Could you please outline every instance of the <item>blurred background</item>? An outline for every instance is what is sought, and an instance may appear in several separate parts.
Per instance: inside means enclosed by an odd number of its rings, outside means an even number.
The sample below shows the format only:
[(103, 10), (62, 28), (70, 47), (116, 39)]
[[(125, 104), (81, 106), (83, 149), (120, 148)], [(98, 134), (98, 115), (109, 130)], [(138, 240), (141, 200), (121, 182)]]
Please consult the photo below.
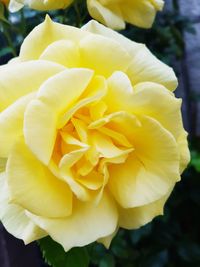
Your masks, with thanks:
[[(175, 190), (166, 204), (164, 216), (157, 217), (152, 222), (138, 230), (130, 231), (121, 230), (113, 242), (109, 251), (100, 245), (94, 244), (88, 247), (91, 259), (90, 267), (200, 267), (200, 151), (200, 0), (166, 0), (165, 10), (159, 14), (152, 30), (144, 30), (128, 25), (122, 33), (129, 38), (135, 41), (145, 43), (156, 56), (174, 68), (179, 80), (179, 86), (176, 92), (176, 96), (183, 98), (183, 105), (182, 109), (185, 127), (189, 134), (189, 140), (192, 159), (190, 164), (182, 177), (182, 181), (176, 185)], [(0, 65), (4, 64), (17, 55), (23, 39), (38, 23), (43, 21), (45, 14), (26, 9), (11, 15), (0, 4)], [(25, 247), (22, 242), (10, 236), (0, 224), (0, 267), (41, 267), (48, 266), (43, 263), (37, 244), (34, 243)], [(87, 10), (82, 1), (77, 1), (77, 7), (72, 6), (69, 10), (50, 12), (51, 17), (57, 21), (67, 24), (81, 26), (90, 19)], [(85, 267), (84, 263), (75, 266), (69, 261), (64, 267)], [(45, 240), (41, 240), (40, 247), (45, 246)], [(52, 249), (52, 259), (55, 253)]]

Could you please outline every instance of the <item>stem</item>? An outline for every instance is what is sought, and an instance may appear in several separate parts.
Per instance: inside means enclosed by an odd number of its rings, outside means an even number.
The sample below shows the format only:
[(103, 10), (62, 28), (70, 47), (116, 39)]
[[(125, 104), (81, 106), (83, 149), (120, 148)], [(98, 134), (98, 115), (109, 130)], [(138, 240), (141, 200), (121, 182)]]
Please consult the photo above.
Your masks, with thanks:
[(20, 10), (21, 20), (21, 32), (23, 36), (24, 38), (26, 34), (26, 23), (23, 9)]
[(66, 18), (67, 18), (69, 9), (71, 6), (72, 5), (69, 6), (62, 11), (61, 23), (64, 24), (68, 22)]
[(15, 58), (17, 55), (17, 53), (12, 41), (12, 39), (8, 30), (5, 24), (3, 22), (2, 24), (3, 28), (3, 32), (8, 45), (11, 49), (11, 52)]
[(82, 22), (81, 15), (79, 9), (78, 3), (75, 1), (73, 5), (75, 11), (77, 16), (76, 19), (76, 25), (77, 27), (81, 27), (82, 25), (81, 26)]

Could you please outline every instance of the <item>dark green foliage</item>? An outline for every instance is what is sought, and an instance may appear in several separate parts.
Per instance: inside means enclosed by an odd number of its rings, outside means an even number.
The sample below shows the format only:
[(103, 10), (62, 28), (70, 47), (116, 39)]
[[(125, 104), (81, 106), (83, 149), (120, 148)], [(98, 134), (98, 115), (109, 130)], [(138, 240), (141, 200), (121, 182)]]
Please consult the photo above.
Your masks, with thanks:
[(71, 249), (68, 253), (65, 253), (65, 252), (61, 245), (53, 241), (49, 236), (38, 241), (43, 257), (48, 265), (54, 267), (88, 267), (89, 265), (89, 258), (88, 253), (86, 248), (75, 248)]
[(196, 151), (192, 151), (191, 154), (192, 154), (191, 165), (192, 166), (196, 169), (197, 172), (200, 172), (200, 153)]

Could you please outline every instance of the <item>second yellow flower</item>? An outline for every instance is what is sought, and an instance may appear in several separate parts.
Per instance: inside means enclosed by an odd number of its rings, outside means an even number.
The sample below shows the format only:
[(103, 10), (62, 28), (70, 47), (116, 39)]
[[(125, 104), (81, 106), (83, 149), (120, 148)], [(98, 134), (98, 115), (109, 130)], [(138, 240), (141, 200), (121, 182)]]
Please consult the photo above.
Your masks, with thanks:
[(28, 6), (31, 8), (38, 10), (50, 10), (59, 9), (63, 9), (69, 6), (73, 1), (74, 0), (61, 0), (57, 1), (53, 0), (11, 0), (9, 6), (9, 8), (11, 12), (15, 12), (27, 5)]

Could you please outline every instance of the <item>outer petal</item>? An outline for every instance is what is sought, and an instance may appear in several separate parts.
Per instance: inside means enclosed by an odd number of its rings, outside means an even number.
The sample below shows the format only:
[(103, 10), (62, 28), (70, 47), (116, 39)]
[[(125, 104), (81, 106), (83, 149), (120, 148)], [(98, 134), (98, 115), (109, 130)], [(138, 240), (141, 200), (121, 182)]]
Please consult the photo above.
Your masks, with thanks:
[(154, 56), (144, 44), (139, 50), (137, 53), (132, 53), (133, 58), (130, 66), (127, 72), (128, 75), (133, 85), (137, 84), (138, 83), (149, 81), (153, 82), (158, 83), (165, 86), (168, 89), (172, 91), (175, 90), (178, 84), (177, 79), (172, 68), (169, 67)]
[(82, 27), (83, 30), (89, 33), (92, 33), (101, 35), (112, 39), (121, 44), (121, 45), (129, 54), (133, 53), (134, 50), (136, 54), (138, 49), (140, 49), (141, 45), (141, 44), (134, 42), (113, 30), (107, 27), (106, 27), (94, 20), (92, 20), (90, 21)]
[(93, 76), (93, 72), (87, 69), (70, 69), (52, 77), (43, 84), (38, 93), (38, 99), (32, 101), (27, 108), (25, 115), (24, 130), (24, 134), (26, 143), (37, 157), (46, 164), (48, 164), (52, 154), (53, 149), (55, 142), (57, 130), (57, 122), (60, 115), (64, 113), (80, 96), (86, 88)]
[(34, 98), (35, 94), (36, 93), (31, 93), (27, 95), (23, 97), (22, 97), (2, 112), (0, 114), (0, 141), (1, 139), (0, 146), (0, 157), (8, 157), (10, 151), (12, 147), (18, 139), (23, 133), (23, 129), (24, 113), (27, 106), (30, 101)]
[(0, 68), (0, 111), (1, 111), (11, 104), (16, 100), (22, 96), (34, 91), (37, 91), (43, 82), (50, 77), (64, 70), (65, 68), (58, 64), (41, 60), (36, 61), (32, 61), (26, 62), (16, 63), (5, 65)]
[(98, 239), (97, 242), (103, 244), (108, 250), (110, 246), (113, 239), (117, 233), (119, 229), (119, 227), (116, 228), (116, 229), (111, 235)]
[(146, 46), (129, 40), (122, 35), (94, 21), (91, 21), (82, 28), (86, 31), (102, 35), (113, 39), (121, 44), (127, 51), (132, 58), (132, 62), (127, 72), (128, 75), (133, 85), (142, 82), (149, 81), (162, 84), (169, 90), (175, 90), (177, 86), (177, 79), (174, 73), (172, 68), (169, 67), (163, 63), (154, 56), (151, 53), (146, 47)]
[(131, 58), (125, 49), (117, 42), (109, 38), (106, 38), (102, 36), (96, 35), (91, 35), (86, 37), (80, 41), (80, 49), (82, 65), (84, 67), (92, 69), (98, 74), (108, 77), (117, 69), (118, 70), (126, 71), (131, 63)]
[(109, 187), (115, 198), (122, 207), (127, 208), (142, 206), (148, 204), (157, 200), (166, 194), (175, 182), (180, 179), (179, 170), (179, 155), (176, 142), (172, 135), (167, 131), (156, 121), (147, 117), (141, 117), (140, 119), (142, 126), (137, 128), (133, 129), (132, 136), (135, 150), (123, 165), (111, 165), (109, 168), (110, 177), (109, 182)]
[(37, 226), (26, 216), (25, 211), (24, 209), (17, 205), (11, 204), (9, 204), (9, 193), (6, 181), (6, 174), (1, 172), (0, 177), (0, 219), (2, 222), (7, 231), (16, 237), (21, 239), (27, 244), (33, 241), (41, 238), (47, 235), (47, 233), (43, 230)]
[[(63, 40), (70, 40), (76, 42), (80, 41), (81, 38), (87, 35), (87, 33), (78, 29), (74, 27), (60, 24), (52, 22), (50, 18), (47, 16), (45, 21), (41, 24), (34, 28), (34, 29), (26, 38), (23, 43), (21, 47), (20, 55), (20, 59), (25, 60), (38, 59), (45, 49), (51, 44), (56, 41)], [(34, 44), (37, 43), (37, 46)]]
[(132, 88), (128, 77), (124, 73), (120, 72), (115, 72), (108, 80), (108, 84), (109, 90), (106, 99), (106, 103), (110, 112), (115, 112), (121, 110), (125, 110), (130, 113), (137, 114), (146, 115), (154, 118), (158, 121), (168, 130), (174, 135), (175, 139), (177, 139), (182, 131), (183, 131), (183, 127), (181, 115), (181, 100), (174, 97), (174, 95), (161, 85), (156, 83), (146, 82), (138, 84)]
[(148, 223), (157, 216), (159, 215), (163, 215), (163, 213), (164, 205), (171, 192), (171, 190), (170, 189), (170, 193), (158, 200), (147, 205), (134, 208), (130, 209), (124, 209), (120, 207), (119, 208), (119, 226), (126, 229), (136, 229)]
[(108, 8), (103, 6), (99, 1), (95, 0), (87, 0), (87, 2), (88, 10), (91, 16), (92, 17), (102, 23), (113, 29), (119, 30), (120, 29), (124, 29), (125, 27), (125, 23), (122, 17), (115, 13), (114, 10), (112, 10)]
[(100, 238), (107, 236), (113, 233), (117, 226), (118, 217), (117, 210), (115, 204), (111, 198), (105, 193), (97, 206), (95, 206), (89, 202), (80, 202), (76, 200), (74, 204), (73, 211), (72, 215), (65, 219), (48, 219), (40, 217), (35, 216), (29, 213), (28, 216), (33, 219), (34, 222), (45, 230), (52, 238), (63, 246), (66, 252), (73, 247), (84, 246), (95, 241)]
[(51, 174), (50, 171), (37, 160), (23, 142), (24, 141), (19, 141), (15, 146), (10, 154), (7, 165), (6, 171), (11, 198), (12, 202), (20, 205), (26, 209), (38, 215), (55, 218), (68, 216), (71, 212), (72, 208), (72, 194), (67, 184), (66, 184)]

